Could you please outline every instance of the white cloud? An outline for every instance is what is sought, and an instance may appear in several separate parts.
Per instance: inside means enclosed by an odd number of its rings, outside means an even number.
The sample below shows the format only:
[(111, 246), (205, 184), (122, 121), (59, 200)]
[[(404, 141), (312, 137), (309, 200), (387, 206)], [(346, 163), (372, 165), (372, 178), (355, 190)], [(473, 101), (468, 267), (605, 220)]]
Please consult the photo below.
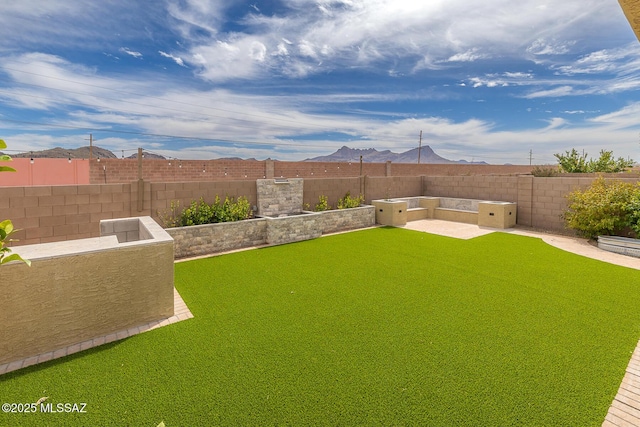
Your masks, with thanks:
[[(254, 78), (269, 72), (295, 76), (352, 66), (378, 67), (386, 63), (395, 65), (389, 68), (400, 74), (429, 69), (443, 69), (441, 63), (458, 64), (496, 57), (552, 56), (569, 53), (576, 44), (565, 36), (577, 37), (576, 28), (584, 28), (583, 36), (613, 19), (620, 11), (605, 5), (598, 0), (568, 1), (555, 0), (544, 8), (534, 2), (514, 2), (506, 0), (488, 0), (482, 3), (457, 0), (418, 2), (414, 0), (378, 0), (326, 1), (294, 0), (287, 5), (294, 11), (286, 15), (262, 15), (254, 10), (240, 22), (248, 28), (245, 35), (230, 33), (223, 36), (217, 27), (210, 39), (196, 38), (190, 54), (217, 50), (217, 43), (224, 43), (246, 53), (252, 43), (260, 43), (264, 48), (265, 67), (255, 68), (241, 61), (239, 75), (234, 75), (229, 68), (208, 61), (201, 75), (207, 79), (222, 80), (229, 78)], [(201, 24), (185, 18), (182, 24), (200, 28)], [(194, 5), (190, 5), (191, 17), (199, 9)], [(215, 3), (217, 12), (225, 10), (221, 4)], [(289, 46), (296, 46), (295, 52)]]
[(126, 47), (121, 47), (119, 50), (119, 51), (136, 58), (141, 59), (143, 58), (143, 56), (140, 52), (134, 51), (131, 50)]
[(458, 53), (448, 58), (445, 62), (473, 62), (482, 59), (487, 58), (487, 55), (482, 54), (478, 53), (478, 49), (473, 48), (465, 52)]
[(572, 86), (561, 86), (551, 89), (538, 91), (530, 93), (524, 96), (524, 98), (530, 99), (552, 97), (558, 97), (572, 95), (576, 94)]
[(561, 55), (569, 53), (571, 48), (575, 45), (575, 41), (562, 41), (564, 42), (552, 41), (552, 42), (542, 39), (535, 39), (528, 48), (527, 46), (526, 51), (534, 55)]
[(164, 57), (171, 59), (178, 65), (184, 67), (186, 67), (182, 58), (174, 56), (163, 51), (159, 51), (159, 54)]

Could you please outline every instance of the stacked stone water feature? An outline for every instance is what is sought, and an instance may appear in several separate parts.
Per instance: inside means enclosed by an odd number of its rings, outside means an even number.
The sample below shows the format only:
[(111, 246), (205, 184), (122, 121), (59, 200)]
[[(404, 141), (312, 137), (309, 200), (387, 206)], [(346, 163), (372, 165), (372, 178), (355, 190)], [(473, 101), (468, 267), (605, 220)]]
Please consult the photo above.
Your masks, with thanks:
[(267, 218), (267, 237), (266, 241), (270, 244), (279, 244), (311, 239), (321, 236), (322, 232), (322, 224), (320, 213), (310, 212), (303, 212), (303, 178), (275, 179), (263, 179), (257, 180), (257, 216)]

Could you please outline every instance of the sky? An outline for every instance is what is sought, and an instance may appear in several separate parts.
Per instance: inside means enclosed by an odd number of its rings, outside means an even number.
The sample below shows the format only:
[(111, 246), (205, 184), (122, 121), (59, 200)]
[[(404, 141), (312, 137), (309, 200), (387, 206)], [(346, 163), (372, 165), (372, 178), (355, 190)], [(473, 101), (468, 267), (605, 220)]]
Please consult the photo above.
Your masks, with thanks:
[(88, 145), (91, 133), (95, 145), (112, 150), (118, 157), (134, 154), (138, 148), (178, 159), (244, 158), (298, 160), (329, 154), (343, 146), (404, 152), (421, 144), (428, 145), (439, 155), (452, 160), (483, 161), (494, 164), (556, 164), (555, 154), (574, 149), (596, 158), (602, 149), (612, 150), (615, 156), (640, 160), (640, 44), (616, 0), (249, 0), (100, 0), (23, 0), (0, 2), (0, 138), (6, 141), (10, 153), (59, 147), (74, 148)]

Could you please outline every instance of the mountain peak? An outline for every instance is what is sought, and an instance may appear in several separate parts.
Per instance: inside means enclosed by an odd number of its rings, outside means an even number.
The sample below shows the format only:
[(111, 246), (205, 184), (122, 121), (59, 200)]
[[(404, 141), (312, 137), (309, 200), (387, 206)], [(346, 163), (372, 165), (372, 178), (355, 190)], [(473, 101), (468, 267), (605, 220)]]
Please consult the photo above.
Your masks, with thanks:
[(396, 163), (417, 163), (418, 159), (418, 153), (420, 150), (420, 163), (430, 164), (457, 163), (456, 161), (449, 160), (438, 155), (434, 151), (430, 146), (426, 145), (421, 148), (415, 148), (402, 153), (395, 153), (389, 150), (379, 151), (373, 148), (363, 149), (356, 149), (343, 146), (334, 153), (327, 156), (323, 156), (307, 159), (304, 161), (337, 162), (341, 162), (358, 161), (362, 155), (362, 161), (368, 163), (382, 163), (389, 161)]

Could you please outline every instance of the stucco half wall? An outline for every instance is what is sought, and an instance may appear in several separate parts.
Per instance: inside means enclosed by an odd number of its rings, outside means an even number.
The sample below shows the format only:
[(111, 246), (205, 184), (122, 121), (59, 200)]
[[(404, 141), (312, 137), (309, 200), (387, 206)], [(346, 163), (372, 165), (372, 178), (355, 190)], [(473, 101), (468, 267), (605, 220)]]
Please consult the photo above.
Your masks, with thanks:
[(149, 217), (124, 220), (125, 228), (130, 228), (133, 220), (139, 225), (138, 240), (125, 241), (116, 235), (119, 231), (118, 220), (110, 221), (111, 235), (70, 241), (23, 246), (14, 250), (32, 262), (31, 268), (18, 262), (1, 266), (3, 295), (0, 299), (0, 364), (55, 350), (70, 345), (156, 320), (167, 318), (174, 314), (174, 284), (173, 239)]

